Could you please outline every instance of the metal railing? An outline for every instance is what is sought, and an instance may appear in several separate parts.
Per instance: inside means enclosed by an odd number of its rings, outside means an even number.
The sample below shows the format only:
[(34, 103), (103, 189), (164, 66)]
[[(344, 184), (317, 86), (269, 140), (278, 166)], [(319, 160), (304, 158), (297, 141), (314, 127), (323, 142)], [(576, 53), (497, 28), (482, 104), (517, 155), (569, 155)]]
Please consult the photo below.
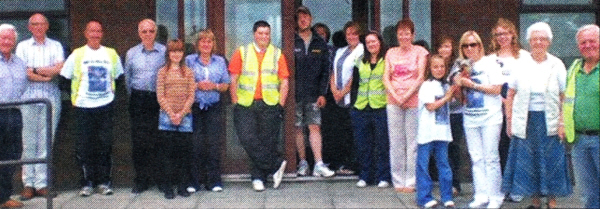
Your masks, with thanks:
[[(0, 167), (4, 166), (8, 166), (28, 164), (36, 164), (43, 163), (47, 164), (47, 180), (48, 178), (47, 187), (49, 192), (46, 196), (47, 204), (47, 208), (49, 209), (53, 208), (53, 204), (54, 192), (52, 188), (53, 181), (52, 172), (52, 120), (52, 106), (49, 100), (45, 99), (31, 99), (33, 100), (20, 101), (16, 102), (4, 103), (0, 103), (0, 109), (2, 108), (18, 106), (32, 104), (44, 104), (46, 107), (46, 138), (47, 142), (46, 144), (47, 154), (46, 158), (23, 159), (15, 160), (0, 161)], [(29, 121), (23, 121), (24, 124)]]

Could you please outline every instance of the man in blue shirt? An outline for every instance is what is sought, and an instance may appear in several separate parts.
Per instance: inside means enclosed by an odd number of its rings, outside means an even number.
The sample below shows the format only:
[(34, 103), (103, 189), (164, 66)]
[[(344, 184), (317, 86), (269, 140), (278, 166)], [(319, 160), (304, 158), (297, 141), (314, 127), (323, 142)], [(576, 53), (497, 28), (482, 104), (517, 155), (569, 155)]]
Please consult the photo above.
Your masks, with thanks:
[(157, 27), (154, 21), (147, 19), (143, 19), (138, 25), (138, 34), (142, 42), (127, 51), (124, 71), (126, 78), (128, 92), (130, 96), (129, 112), (131, 121), (132, 157), (136, 176), (134, 180), (135, 184), (131, 192), (135, 194), (141, 193), (148, 189), (157, 171), (156, 158), (157, 149), (156, 145), (158, 133), (158, 116), (160, 107), (157, 101), (156, 88), (157, 73), (161, 67), (165, 65), (165, 55), (166, 47), (159, 43), (155, 42), (157, 31)]

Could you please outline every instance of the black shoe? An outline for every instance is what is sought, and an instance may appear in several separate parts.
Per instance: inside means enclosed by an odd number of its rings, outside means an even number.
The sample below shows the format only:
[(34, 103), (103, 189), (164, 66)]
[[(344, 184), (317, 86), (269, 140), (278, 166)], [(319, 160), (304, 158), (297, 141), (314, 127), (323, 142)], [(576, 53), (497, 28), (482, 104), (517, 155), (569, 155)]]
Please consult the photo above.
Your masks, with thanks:
[(177, 192), (179, 196), (185, 197), (189, 197), (191, 194), (185, 190), (187, 189), (185, 188), (178, 190), (178, 192)]
[(148, 190), (148, 186), (136, 184), (133, 188), (132, 187), (131, 193), (135, 194), (139, 194), (144, 192), (144, 191)]
[(167, 199), (174, 199), (175, 197), (175, 195), (173, 191), (165, 191), (164, 197)]

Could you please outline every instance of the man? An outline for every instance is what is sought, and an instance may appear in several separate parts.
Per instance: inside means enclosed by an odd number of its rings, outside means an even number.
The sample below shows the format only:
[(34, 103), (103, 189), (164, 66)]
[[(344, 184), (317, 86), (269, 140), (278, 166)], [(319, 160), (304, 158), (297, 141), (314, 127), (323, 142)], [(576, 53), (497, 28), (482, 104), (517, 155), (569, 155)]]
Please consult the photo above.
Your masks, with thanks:
[[(28, 84), (26, 70), (26, 64), (19, 58), (11, 53), (14, 48), (18, 36), (14, 26), (9, 24), (1, 24), (0, 30), (0, 104), (19, 101)], [(21, 113), (18, 107), (11, 106), (0, 108), (0, 161), (17, 160), (21, 157), (22, 147), (22, 120)], [(12, 181), (15, 168), (13, 165), (0, 166), (0, 208), (16, 208), (25, 206), (20, 202), (9, 198), (12, 193)]]
[(116, 79), (123, 74), (123, 68), (119, 57), (115, 50), (101, 45), (103, 35), (102, 24), (97, 20), (92, 20), (87, 23), (84, 35), (87, 41), (86, 45), (76, 49), (67, 59), (60, 73), (64, 77), (71, 80), (71, 101), (74, 108), (75, 131), (74, 135), (77, 140), (76, 145), (76, 155), (79, 163), (82, 168), (82, 188), (79, 195), (85, 197), (92, 195), (94, 186), (98, 186), (98, 192), (104, 195), (113, 195), (110, 176), (112, 164), (111, 156), (113, 124), (113, 103), (115, 95)]
[(600, 127), (600, 87), (599, 83), (600, 75), (600, 28), (596, 25), (586, 25), (578, 29), (576, 36), (579, 50), (583, 58), (575, 60), (569, 68), (567, 79), (567, 85), (563, 107), (564, 128), (566, 136), (568, 142), (573, 144), (572, 151), (572, 158), (574, 169), (576, 184), (585, 203), (585, 208), (599, 208), (600, 189), (599, 185), (600, 177), (600, 151), (599, 153), (600, 143), (599, 135)]
[(234, 111), (234, 121), (238, 137), (243, 147), (250, 158), (251, 164), (251, 175), (254, 191), (261, 191), (265, 189), (263, 183), (269, 174), (273, 173), (274, 188), (278, 187), (282, 179), (286, 164), (280, 155), (277, 148), (279, 134), (282, 118), (283, 106), (285, 105), (288, 89), (288, 81), (289, 73), (285, 59), (280, 49), (270, 44), (270, 26), (267, 22), (260, 20), (253, 25), (254, 42), (239, 48), (233, 55), (229, 68), (231, 79), (231, 86), (230, 91), (232, 102), (235, 106)]
[[(60, 91), (58, 87), (58, 79), (53, 78), (60, 73), (64, 60), (64, 53), (62, 45), (59, 42), (46, 37), (46, 33), (49, 28), (49, 24), (47, 19), (43, 14), (36, 13), (29, 18), (28, 29), (32, 33), (32, 37), (19, 43), (16, 48), (16, 55), (27, 63), (27, 77), (31, 81), (22, 99), (48, 99), (52, 106), (52, 138), (54, 138), (59, 121), (61, 109), (61, 102)], [(23, 159), (46, 158), (47, 152), (46, 107), (40, 104), (22, 106), (23, 121), (27, 121), (23, 124)], [(28, 200), (36, 196), (44, 196), (48, 194), (47, 185), (47, 164), (30, 164), (22, 166), (23, 173), (22, 178), (24, 188), (21, 194), (21, 200)]]
[(328, 71), (329, 65), (329, 55), (327, 45), (322, 38), (311, 30), (312, 17), (308, 8), (302, 6), (297, 9), (296, 16), (298, 30), (295, 36), (295, 47), (294, 51), (295, 59), (295, 72), (296, 86), (295, 90), (296, 106), (295, 112), (296, 116), (295, 124), (297, 128), (296, 133), (296, 146), (300, 160), (297, 172), (299, 175), (304, 176), (308, 174), (309, 165), (306, 159), (304, 128), (308, 125), (309, 135), (309, 139), (315, 163), (313, 171), (313, 176), (319, 176), (330, 177), (336, 174), (323, 163), (322, 156), (321, 115), (320, 108), (324, 107), (326, 103), (325, 96), (327, 92), (327, 88), (329, 75)]
[(124, 72), (126, 79), (128, 92), (130, 96), (129, 108), (131, 129), (132, 149), (132, 157), (136, 176), (134, 180), (134, 186), (131, 192), (135, 194), (141, 193), (148, 189), (157, 171), (156, 161), (158, 128), (158, 116), (160, 107), (157, 101), (156, 90), (157, 71), (164, 65), (166, 48), (164, 45), (155, 42), (157, 31), (157, 27), (154, 21), (149, 19), (144, 19), (138, 25), (138, 34), (142, 42), (128, 50), (125, 63)]

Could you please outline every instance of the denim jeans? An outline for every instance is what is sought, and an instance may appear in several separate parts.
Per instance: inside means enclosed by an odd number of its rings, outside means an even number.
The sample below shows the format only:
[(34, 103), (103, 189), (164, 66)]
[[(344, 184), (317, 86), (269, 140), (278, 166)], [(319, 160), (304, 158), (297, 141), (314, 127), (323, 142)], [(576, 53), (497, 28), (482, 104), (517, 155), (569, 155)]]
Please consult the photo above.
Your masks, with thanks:
[(585, 208), (599, 208), (600, 206), (599, 202), (600, 192), (599, 184), (600, 178), (600, 170), (599, 149), (600, 145), (599, 136), (585, 135), (577, 134), (577, 140), (572, 149), (572, 158), (576, 183), (579, 192), (585, 203)]
[(432, 195), (432, 189), (433, 185), (432, 180), (428, 171), (431, 153), (433, 153), (437, 166), (440, 189), (441, 202), (452, 201), (452, 175), (448, 160), (448, 142), (440, 141), (433, 141), (425, 144), (419, 144), (417, 150), (416, 180), (417, 182), (417, 204), (421, 206), (434, 199)]
[[(16, 109), (0, 109), (0, 161), (13, 160), (17, 160), (21, 158), (22, 148), (22, 119), (20, 110)], [(2, 204), (9, 199), (13, 191), (12, 185), (13, 175), (16, 169), (15, 165), (0, 166), (0, 204)]]
[[(386, 110), (382, 108), (377, 110), (367, 111), (363, 111), (354, 109), (350, 112), (354, 129), (354, 133), (357, 150), (357, 159), (360, 165), (359, 174), (359, 178), (368, 182), (371, 181), (370, 171), (374, 169), (371, 168), (372, 162), (372, 157), (376, 160), (377, 172), (375, 176), (378, 182), (383, 181), (390, 181), (389, 145)], [(372, 155), (373, 150), (377, 151), (376, 155)]]
[(193, 156), (191, 166), (191, 178), (192, 186), (198, 188), (202, 183), (207, 189), (211, 189), (215, 186), (223, 186), (221, 182), (221, 169), (220, 165), (222, 149), (224, 148), (221, 136), (223, 136), (223, 117), (221, 105), (221, 102), (218, 102), (206, 109), (200, 109), (198, 103), (194, 103), (192, 107), (193, 121), (193, 136), (192, 140), (193, 148)]

